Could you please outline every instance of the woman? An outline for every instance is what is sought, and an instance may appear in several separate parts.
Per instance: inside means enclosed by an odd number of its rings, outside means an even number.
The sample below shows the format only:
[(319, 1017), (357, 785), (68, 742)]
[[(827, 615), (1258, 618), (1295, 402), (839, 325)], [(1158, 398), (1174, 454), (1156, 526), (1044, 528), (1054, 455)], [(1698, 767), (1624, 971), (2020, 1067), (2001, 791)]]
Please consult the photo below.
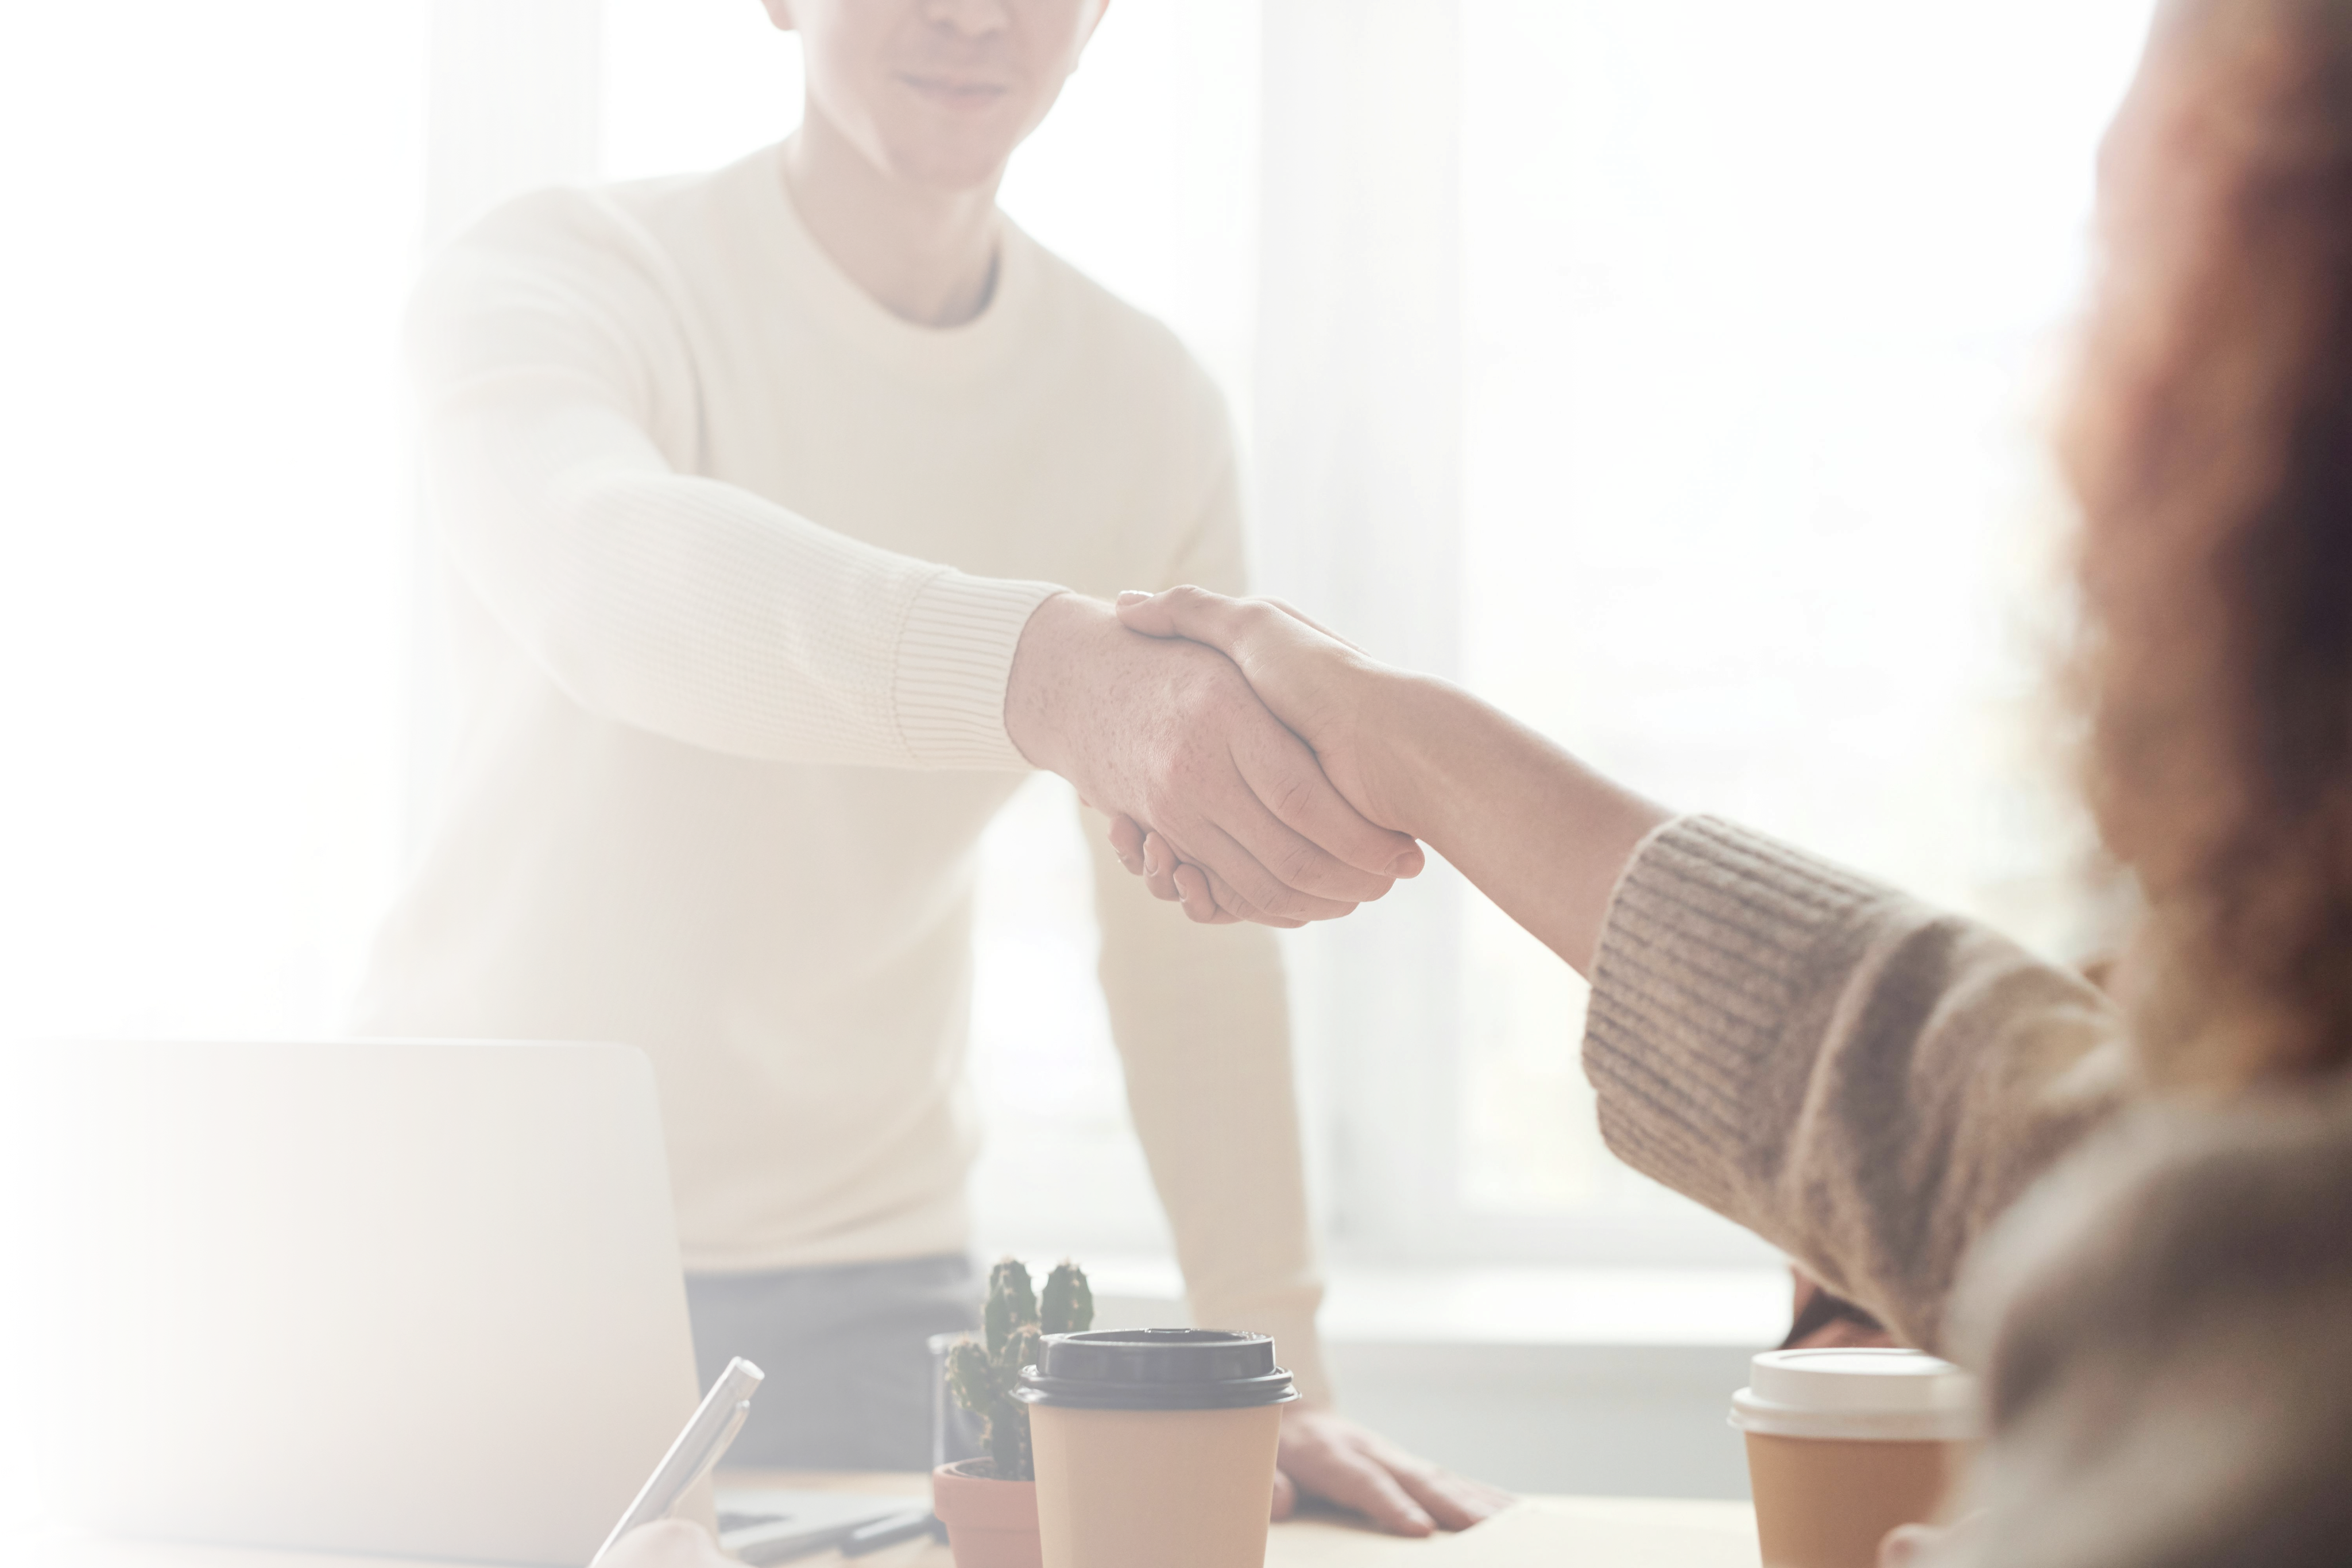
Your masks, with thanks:
[[(2090, 724), (2088, 796), (2108, 848), (2137, 875), (2149, 911), (2111, 999), (1988, 931), (1727, 823), (1668, 814), (1457, 689), (1382, 666), (1283, 608), (1187, 591), (1121, 600), (1129, 626), (1224, 650), (1368, 819), (1424, 839), (1594, 984), (1584, 1055), (1610, 1145), (1633, 1165), (1761, 1233), (1910, 1340), (1968, 1362), (1988, 1379), (1992, 1436), (1973, 1483), (1978, 1523), (1935, 1560), (2029, 1565), (2340, 1563), (2352, 1552), (2352, 6), (2342, 0), (2172, 0), (2103, 155), (2103, 273), (2063, 448), (2082, 511), (2080, 687)], [(1200, 920), (1223, 919), (1203, 878), (1131, 822), (1114, 829), (1120, 858)]]

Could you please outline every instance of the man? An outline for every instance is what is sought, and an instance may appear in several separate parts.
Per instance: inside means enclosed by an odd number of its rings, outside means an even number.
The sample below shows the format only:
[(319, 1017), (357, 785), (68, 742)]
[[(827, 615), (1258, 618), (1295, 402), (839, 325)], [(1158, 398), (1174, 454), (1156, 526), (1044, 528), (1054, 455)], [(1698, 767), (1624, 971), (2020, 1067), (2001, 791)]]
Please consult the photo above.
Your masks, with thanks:
[[(972, 1321), (962, 1182), (975, 1140), (961, 1072), (968, 1015), (972, 845), (1027, 766), (1063, 773), (1093, 805), (1151, 823), (1233, 909), (1283, 925), (1340, 915), (1420, 868), (1418, 847), (1359, 818), (1221, 655), (1129, 633), (1102, 600), (1134, 583), (1239, 585), (1244, 562), (1232, 445), (1218, 396), (1171, 335), (1034, 245), (994, 209), (1006, 161), (1054, 103), (1107, 0), (765, 0), (775, 25), (802, 32), (808, 98), (798, 134), (713, 175), (526, 198), (488, 219), (435, 266), (410, 326), (430, 498), (453, 573), (466, 708), (447, 798), (419, 871), (381, 936), (359, 1019), (372, 1033), (623, 1039), (647, 1051), (659, 1075), (698, 1350), (707, 1370), (740, 1352), (769, 1369), (772, 1387), (736, 1457), (771, 1464), (907, 1469), (926, 1454), (927, 1334)], [(1495, 1497), (1402, 1456), (1329, 1413), (1312, 1321), (1317, 1304), (1276, 952), (1250, 926), (1196, 930), (1126, 883), (1097, 833), (1103, 981), (1134, 1110), (1200, 1322), (1271, 1331), (1314, 1403), (1286, 1417), (1281, 1494), (1319, 1492), (1407, 1533), (1475, 1521)]]

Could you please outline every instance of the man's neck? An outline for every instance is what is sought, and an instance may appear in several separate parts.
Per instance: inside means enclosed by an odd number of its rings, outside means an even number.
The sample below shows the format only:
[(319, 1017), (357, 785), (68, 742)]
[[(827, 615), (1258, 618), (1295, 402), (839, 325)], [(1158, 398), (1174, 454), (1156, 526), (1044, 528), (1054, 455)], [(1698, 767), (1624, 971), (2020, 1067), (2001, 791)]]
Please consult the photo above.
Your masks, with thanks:
[(980, 189), (950, 193), (914, 185), (877, 168), (811, 103), (801, 128), (785, 146), (783, 162), (786, 183), (802, 220), (835, 263), (866, 293), (899, 318), (925, 326), (951, 327), (969, 321), (984, 310), (993, 290), (996, 271), (995, 181)]

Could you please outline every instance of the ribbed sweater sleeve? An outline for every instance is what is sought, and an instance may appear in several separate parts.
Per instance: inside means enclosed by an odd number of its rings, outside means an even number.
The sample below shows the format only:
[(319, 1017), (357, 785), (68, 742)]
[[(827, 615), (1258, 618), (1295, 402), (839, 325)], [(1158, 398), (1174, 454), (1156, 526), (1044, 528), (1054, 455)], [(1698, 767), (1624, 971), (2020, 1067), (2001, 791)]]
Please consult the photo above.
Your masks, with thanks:
[(1941, 1350), (1951, 1286), (1969, 1248), (2034, 1178), (2122, 1100), (2128, 1062), (2118, 1011), (2095, 988), (1985, 929), (1767, 838), (1709, 818), (1685, 818), (1664, 826), (1639, 849), (1615, 892), (1598, 952), (1583, 1054), (1607, 1144), (1628, 1163), (1784, 1248), (1840, 1293), (1869, 1305), (1916, 1345)]
[(493, 218), (434, 267), (411, 310), (408, 331), (427, 488), (442, 541), (463, 579), (517, 643), (572, 698), (593, 713), (698, 747), (761, 759), (921, 768), (1022, 768), (1028, 766), (1004, 732), (1002, 703), (1014, 652), (1030, 613), (1057, 585), (978, 578), (856, 540), (749, 491), (693, 475), (698, 388), (663, 290), (674, 287), (652, 242), (593, 197), (574, 193), (531, 199)]

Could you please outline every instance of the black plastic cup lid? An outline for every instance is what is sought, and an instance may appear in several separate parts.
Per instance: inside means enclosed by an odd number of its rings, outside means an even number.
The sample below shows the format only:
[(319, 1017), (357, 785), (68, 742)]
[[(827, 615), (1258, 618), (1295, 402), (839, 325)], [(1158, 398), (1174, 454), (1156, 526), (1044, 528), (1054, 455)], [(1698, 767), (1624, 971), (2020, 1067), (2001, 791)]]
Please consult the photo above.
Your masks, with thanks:
[(1267, 1335), (1190, 1329), (1094, 1332), (1045, 1336), (1039, 1364), (1023, 1369), (1013, 1397), (1033, 1405), (1114, 1409), (1160, 1410), (1236, 1408), (1284, 1404), (1299, 1398), (1290, 1373), (1276, 1364), (1274, 1341)]

